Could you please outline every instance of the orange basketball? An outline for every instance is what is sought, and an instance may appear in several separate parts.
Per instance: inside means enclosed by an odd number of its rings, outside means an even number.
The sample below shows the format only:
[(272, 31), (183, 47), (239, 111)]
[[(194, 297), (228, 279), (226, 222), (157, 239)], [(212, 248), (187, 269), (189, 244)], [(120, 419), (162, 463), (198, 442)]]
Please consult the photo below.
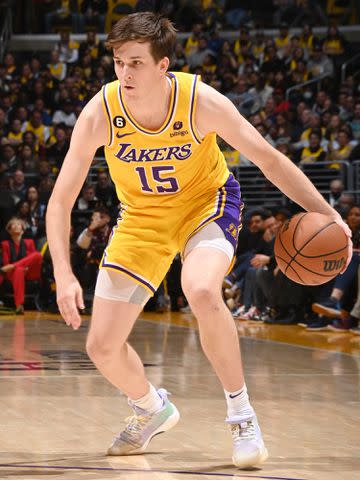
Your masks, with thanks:
[(325, 283), (333, 278), (340, 272), (347, 260), (347, 236), (341, 227), (327, 216), (316, 212), (299, 213), (293, 217), (281, 227), (276, 238), (274, 250), (277, 263), (282, 272), (293, 281), (305, 285), (319, 285)]

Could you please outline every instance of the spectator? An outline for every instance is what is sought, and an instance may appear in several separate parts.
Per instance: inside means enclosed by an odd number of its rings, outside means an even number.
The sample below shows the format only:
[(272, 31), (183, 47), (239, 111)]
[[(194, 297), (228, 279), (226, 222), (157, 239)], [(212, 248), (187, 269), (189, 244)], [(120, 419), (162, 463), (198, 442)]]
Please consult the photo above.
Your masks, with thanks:
[(81, 232), (76, 241), (78, 246), (86, 252), (86, 258), (85, 265), (81, 273), (81, 283), (86, 293), (93, 293), (95, 286), (99, 264), (108, 241), (111, 230), (109, 222), (110, 222), (110, 217), (106, 208), (102, 207), (97, 207), (92, 214), (90, 225)]
[(300, 45), (306, 52), (307, 50), (308, 57), (307, 55), (307, 59), (313, 50), (315, 42), (315, 39), (312, 31), (312, 27), (308, 24), (304, 24), (302, 30), (300, 37)]
[(14, 298), (17, 314), (24, 314), (25, 280), (40, 280), (40, 276), (42, 260), (41, 254), (36, 251), (35, 245), (33, 239), (23, 239), (23, 235), (25, 228), (23, 221), (18, 218), (14, 217), (6, 224), (6, 230), (10, 236), (10, 240), (5, 240), (1, 242), (2, 252), (2, 263), (0, 281), (1, 284), (5, 278), (11, 282), (14, 290)]
[(190, 34), (185, 43), (185, 54), (187, 58), (198, 50), (199, 42), (200, 37), (202, 33), (202, 25), (196, 22), (193, 26), (191, 34)]
[(4, 229), (9, 219), (13, 216), (15, 209), (16, 200), (10, 191), (9, 178), (4, 176), (0, 176), (0, 233)]
[(55, 169), (55, 174), (59, 171), (61, 167), (66, 154), (69, 147), (69, 143), (66, 137), (66, 132), (64, 126), (63, 128), (60, 123), (55, 129), (55, 137), (56, 141), (46, 150), (46, 157), (51, 166)]
[(332, 207), (336, 207), (343, 192), (345, 187), (343, 181), (339, 179), (335, 179), (330, 182), (330, 186), (329, 184), (330, 189), (329, 193), (324, 195), (324, 197), (327, 201)]
[(255, 87), (249, 89), (249, 93), (254, 97), (254, 109), (261, 110), (265, 105), (269, 99), (272, 95), (274, 90), (271, 86), (267, 85), (266, 84), (264, 75), (260, 75), (257, 80)]
[(248, 116), (251, 112), (254, 102), (254, 97), (248, 90), (248, 86), (244, 76), (239, 76), (236, 82), (230, 92), (226, 96), (233, 102), (236, 107), (243, 115)]
[(17, 169), (12, 176), (10, 180), (11, 191), (18, 199), (18, 201), (22, 200), (26, 199), (25, 198), (27, 187), (25, 183), (25, 178), (23, 170)]
[(7, 132), (7, 123), (6, 114), (4, 108), (1, 108), (0, 106), (0, 136), (5, 136)]
[(95, 193), (95, 189), (93, 185), (91, 184), (86, 184), (82, 189), (81, 194), (76, 203), (75, 206), (76, 209), (82, 211), (89, 210), (93, 210), (95, 207), (98, 200)]
[(59, 51), (59, 61), (68, 64), (75, 64), (78, 60), (79, 54), (78, 50), (80, 45), (75, 41), (70, 39), (70, 33), (67, 31), (61, 31), (60, 34), (60, 40), (54, 48)]
[(35, 80), (41, 77), (41, 64), (39, 58), (35, 57), (32, 57), (30, 61), (30, 66), (32, 74), (32, 78)]
[(39, 193), (35, 186), (30, 186), (27, 191), (25, 198), (29, 206), (29, 215), (30, 217), (33, 236), (36, 238), (44, 234), (45, 230), (45, 215), (46, 205), (40, 202)]
[(331, 57), (335, 57), (343, 54), (346, 46), (346, 42), (343, 36), (339, 33), (338, 29), (334, 24), (328, 27), (327, 35), (323, 43), (323, 52)]
[(334, 317), (337, 319), (328, 327), (336, 331), (345, 331), (357, 326), (357, 319), (341, 314), (341, 307), (344, 306), (344, 300), (352, 284), (354, 284), (358, 274), (358, 268), (360, 264), (360, 205), (353, 205), (347, 215), (346, 220), (352, 232), (353, 249), (353, 253), (351, 261), (346, 270), (342, 275), (337, 276), (329, 298), (321, 302), (313, 303), (313, 310), (315, 312), (328, 317)]
[[(54, 187), (54, 179), (48, 176), (41, 177), (41, 175), (39, 175), (38, 191), (41, 202), (47, 204), (51, 194)], [(45, 168), (49, 168), (44, 166), (49, 165), (48, 162), (44, 161), (40, 163), (39, 173), (41, 174), (42, 168), (42, 164)]]
[(343, 192), (340, 197), (337, 204), (336, 209), (340, 213), (343, 218), (347, 218), (346, 217), (349, 211), (355, 204), (355, 198), (353, 194), (347, 192)]
[(56, 110), (53, 117), (53, 123), (54, 125), (63, 124), (73, 127), (75, 125), (76, 121), (76, 116), (74, 112), (74, 105), (71, 99), (69, 98), (63, 101), (60, 109)]
[(184, 49), (181, 43), (177, 42), (176, 44), (172, 61), (172, 67), (174, 71), (181, 71), (188, 72), (189, 68), (186, 56), (185, 57)]
[(264, 61), (261, 66), (261, 72), (265, 74), (266, 75), (271, 74), (274, 72), (281, 71), (285, 71), (285, 67), (284, 62), (280, 59), (274, 46), (271, 45), (265, 48), (265, 57)]
[[(334, 146), (333, 142), (329, 142), (327, 160), (330, 161), (343, 161), (348, 160), (352, 149), (352, 145), (350, 143), (350, 135), (347, 129), (343, 128), (339, 130), (336, 138), (337, 142), (337, 146)], [(334, 162), (328, 167), (340, 169), (340, 163)]]
[(202, 65), (206, 56), (209, 55), (214, 55), (214, 52), (208, 48), (206, 38), (203, 36), (199, 38), (198, 45), (197, 49), (191, 54), (187, 56), (190, 67), (191, 68), (193, 69), (197, 67)]
[(36, 137), (37, 142), (41, 145), (45, 145), (50, 137), (50, 127), (46, 126), (43, 123), (41, 111), (35, 110), (31, 113), (30, 120), (26, 122), (23, 128), (23, 132), (32, 132)]
[(45, 126), (50, 126), (52, 123), (52, 117), (48, 108), (46, 108), (44, 98), (39, 97), (35, 100), (34, 105), (34, 109), (40, 111), (40, 112), (42, 116), (42, 121)]
[(16, 150), (14, 146), (10, 144), (6, 144), (1, 147), (0, 173), (1, 175), (5, 173), (9, 174), (10, 173), (14, 173), (18, 169), (19, 165), (19, 160), (16, 154)]
[(225, 6), (225, 14), (226, 24), (230, 26), (233, 29), (238, 29), (240, 25), (242, 25), (246, 23), (250, 20), (249, 11), (246, 7), (247, 2), (242, 1), (240, 6), (238, 0), (227, 0)]
[(278, 56), (281, 58), (283, 58), (289, 50), (290, 45), (290, 41), (289, 30), (288, 26), (285, 22), (280, 24), (279, 32), (279, 36), (276, 36), (274, 41)]
[(33, 227), (30, 212), (30, 206), (27, 200), (20, 200), (16, 205), (16, 209), (15, 213), (16, 217), (23, 221), (24, 227), (24, 236), (27, 237), (32, 238), (34, 237), (32, 227)]
[(18, 160), (18, 167), (26, 174), (37, 174), (38, 170), (38, 157), (30, 146), (26, 144), (24, 144), (19, 147), (17, 158)]
[(81, 58), (86, 54), (90, 55), (91, 60), (95, 60), (101, 57), (105, 52), (105, 50), (102, 44), (98, 38), (96, 32), (92, 30), (88, 30), (86, 34), (86, 40), (80, 44), (79, 50), (80, 58)]
[(300, 164), (302, 165), (307, 164), (311, 164), (317, 162), (321, 162), (325, 161), (326, 157), (326, 153), (321, 146), (321, 139), (322, 137), (320, 129), (315, 129), (310, 133), (309, 140), (309, 146), (302, 149), (300, 156)]
[(11, 53), (9, 52), (5, 54), (4, 59), (3, 61), (5, 66), (7, 79), (10, 80), (15, 77), (16, 77), (18, 73), (15, 61), (15, 56)]
[(351, 128), (353, 135), (354, 139), (360, 142), (360, 101), (357, 101), (354, 106), (354, 111), (353, 116), (349, 124)]
[(52, 33), (54, 23), (56, 22), (63, 25), (67, 25), (71, 21), (72, 30), (77, 33), (78, 29), (78, 4), (77, 0), (51, 0), (50, 3), (53, 10), (45, 14), (45, 25), (46, 33)]
[(22, 130), (21, 132), (22, 125), (20, 120), (16, 118), (14, 118), (11, 123), (11, 126), (9, 132), (8, 132), (6, 137), (3, 138), (3, 142), (1, 143), (8, 143), (14, 146), (14, 147), (18, 147), (22, 142)]
[(52, 50), (50, 54), (50, 61), (48, 65), (47, 65), (49, 69), (51, 76), (55, 79), (59, 81), (62, 81), (66, 76), (67, 70), (67, 66), (65, 62), (61, 62), (60, 59), (60, 55), (59, 50)]
[(99, 32), (105, 32), (105, 20), (108, 7), (107, 0), (83, 0), (80, 7), (81, 13), (79, 18), (80, 22), (79, 23), (80, 33), (84, 33), (86, 25), (96, 26)]
[[(99, 171), (95, 188), (95, 193), (96, 197), (102, 205), (108, 209), (112, 216), (118, 212), (119, 201), (113, 184), (107, 171)], [(111, 211), (114, 210), (114, 212)]]

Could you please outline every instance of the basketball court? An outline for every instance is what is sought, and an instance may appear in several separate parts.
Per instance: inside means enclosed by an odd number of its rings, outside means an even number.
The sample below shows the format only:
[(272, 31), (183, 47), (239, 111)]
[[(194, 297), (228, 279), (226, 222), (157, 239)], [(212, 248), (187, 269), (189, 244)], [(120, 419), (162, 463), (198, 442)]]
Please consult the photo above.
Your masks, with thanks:
[(84, 317), (83, 326), (77, 331), (70, 330), (57, 315), (31, 312), (22, 317), (0, 316), (0, 373), (1, 379), (0, 402), (1, 448), (0, 479), (57, 479), (68, 480), (85, 479), (172, 480), (219, 479), (354, 480), (360, 478), (360, 377), (360, 336), (323, 332), (307, 333), (299, 327), (270, 326), (247, 322), (237, 322), (240, 335), (248, 388), (258, 415), (270, 457), (261, 470), (240, 471), (231, 464), (231, 437), (224, 422), (225, 402), (220, 384), (201, 351), (195, 320), (191, 314), (167, 313), (163, 314), (147, 313), (141, 315), (130, 340), (145, 363), (149, 379), (154, 385), (167, 387), (182, 416), (177, 426), (168, 433), (153, 438), (146, 455), (122, 457), (106, 457), (105, 452), (113, 437), (124, 425), (124, 418), (131, 414), (124, 398), (95, 369), (84, 350), (89, 317)]

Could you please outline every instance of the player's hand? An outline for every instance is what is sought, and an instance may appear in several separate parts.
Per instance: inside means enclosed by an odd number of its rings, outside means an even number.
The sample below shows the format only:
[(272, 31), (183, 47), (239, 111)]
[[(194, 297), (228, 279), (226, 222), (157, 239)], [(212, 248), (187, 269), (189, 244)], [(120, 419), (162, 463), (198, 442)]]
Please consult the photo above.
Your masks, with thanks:
[(79, 309), (81, 310), (85, 308), (83, 298), (82, 289), (75, 276), (72, 274), (56, 280), (57, 298), (57, 303), (61, 314), (65, 322), (68, 326), (72, 326), (75, 330), (79, 328), (81, 324), (81, 318), (79, 313)]
[(348, 242), (347, 261), (345, 265), (339, 274), (343, 274), (346, 270), (352, 258), (353, 252), (353, 244), (351, 239), (352, 237), (352, 232), (348, 225), (344, 221), (341, 217), (340, 215), (334, 218), (334, 221), (342, 228), (344, 232), (347, 237)]

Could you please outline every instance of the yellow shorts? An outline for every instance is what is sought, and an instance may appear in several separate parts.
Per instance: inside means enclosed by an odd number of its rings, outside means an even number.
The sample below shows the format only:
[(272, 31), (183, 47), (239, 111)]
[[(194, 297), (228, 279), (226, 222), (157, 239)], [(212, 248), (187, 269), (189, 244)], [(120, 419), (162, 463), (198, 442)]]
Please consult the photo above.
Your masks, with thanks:
[(236, 249), (242, 205), (239, 184), (231, 174), (223, 187), (206, 193), (187, 205), (176, 208), (154, 207), (141, 211), (129, 208), (124, 209), (118, 223), (114, 228), (99, 268), (107, 268), (123, 273), (145, 287), (150, 293), (154, 294), (167, 272), (175, 255), (179, 252), (183, 253), (187, 242), (191, 237), (207, 224), (214, 221), (221, 227), (226, 239), (230, 241)]

